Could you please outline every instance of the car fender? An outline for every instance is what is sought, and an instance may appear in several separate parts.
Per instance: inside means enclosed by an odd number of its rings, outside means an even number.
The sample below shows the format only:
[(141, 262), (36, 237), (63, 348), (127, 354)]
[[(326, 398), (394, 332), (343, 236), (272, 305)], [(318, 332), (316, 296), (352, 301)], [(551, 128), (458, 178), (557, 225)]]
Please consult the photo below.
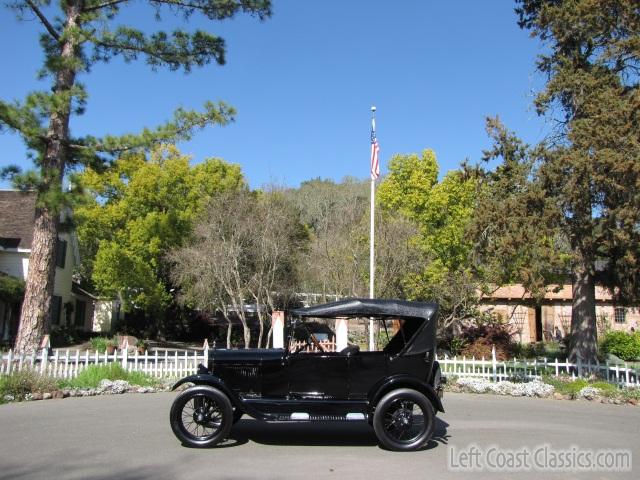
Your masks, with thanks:
[(368, 396), (369, 404), (373, 408), (383, 396), (390, 391), (399, 388), (410, 388), (418, 391), (422, 393), (430, 400), (436, 411), (445, 412), (441, 401), (433, 387), (427, 383), (408, 375), (399, 374), (383, 379), (378, 385), (374, 386)]
[(242, 408), (242, 403), (235, 393), (217, 376), (210, 374), (195, 374), (181, 379), (173, 385), (172, 390), (175, 390), (182, 385), (188, 383), (193, 383), (197, 385), (206, 385), (214, 387), (220, 390), (228, 396), (234, 406)]

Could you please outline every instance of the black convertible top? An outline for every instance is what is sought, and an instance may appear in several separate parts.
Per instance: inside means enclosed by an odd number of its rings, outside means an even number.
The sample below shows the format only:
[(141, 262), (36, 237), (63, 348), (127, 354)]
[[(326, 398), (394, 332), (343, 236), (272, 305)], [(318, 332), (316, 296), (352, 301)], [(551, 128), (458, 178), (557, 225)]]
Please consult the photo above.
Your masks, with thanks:
[(438, 305), (434, 303), (381, 299), (368, 299), (352, 298), (293, 310), (289, 312), (292, 316), (305, 317), (327, 318), (346, 317), (389, 317), (410, 320), (414, 325), (411, 329), (411, 337), (401, 341), (403, 345), (398, 355), (415, 354), (422, 354), (435, 348), (436, 342), (436, 330)]
[(433, 303), (383, 299), (370, 299), (353, 298), (292, 310), (290, 313), (296, 316), (303, 317), (309, 317), (330, 318), (343, 316), (348, 317), (360, 316), (368, 317), (386, 316), (408, 318), (406, 317), (417, 318), (427, 320), (431, 319), (438, 308), (437, 304)]

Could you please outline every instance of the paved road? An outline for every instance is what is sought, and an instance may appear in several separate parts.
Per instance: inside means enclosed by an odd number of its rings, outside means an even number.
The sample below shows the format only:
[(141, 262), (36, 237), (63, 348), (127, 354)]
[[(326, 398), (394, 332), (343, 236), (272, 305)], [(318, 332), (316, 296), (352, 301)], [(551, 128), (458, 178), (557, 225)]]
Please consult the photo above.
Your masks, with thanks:
[[(407, 453), (386, 452), (378, 447), (372, 431), (364, 424), (264, 424), (245, 417), (234, 427), (231, 440), (222, 448), (199, 450), (182, 447), (172, 434), (167, 419), (174, 393), (67, 399), (14, 404), (0, 406), (0, 479), (174, 479), (269, 479), (302, 478), (359, 479), (494, 478), (640, 478), (640, 408), (562, 401), (477, 395), (449, 394), (445, 396), (446, 414), (439, 416), (435, 440), (424, 451)], [(448, 450), (452, 447), (459, 451), (474, 443), (485, 449), (492, 445), (512, 449), (548, 444), (555, 449), (576, 445), (582, 449), (631, 448), (637, 465), (631, 473), (543, 474), (533, 471), (515, 474), (483, 471), (472, 473), (448, 470)]]

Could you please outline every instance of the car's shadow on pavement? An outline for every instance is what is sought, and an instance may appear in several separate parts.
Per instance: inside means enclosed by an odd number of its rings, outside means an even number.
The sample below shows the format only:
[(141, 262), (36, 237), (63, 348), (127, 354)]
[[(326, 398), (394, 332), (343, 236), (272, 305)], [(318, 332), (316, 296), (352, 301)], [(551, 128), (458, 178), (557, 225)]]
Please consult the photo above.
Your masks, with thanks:
[[(373, 428), (363, 422), (281, 423), (267, 423), (245, 417), (236, 424), (231, 431), (228, 441), (219, 446), (224, 447), (240, 446), (251, 441), (259, 444), (289, 446), (379, 446)], [(422, 450), (428, 450), (434, 448), (440, 444), (447, 444), (449, 437), (447, 431), (448, 423), (437, 417), (434, 436)]]

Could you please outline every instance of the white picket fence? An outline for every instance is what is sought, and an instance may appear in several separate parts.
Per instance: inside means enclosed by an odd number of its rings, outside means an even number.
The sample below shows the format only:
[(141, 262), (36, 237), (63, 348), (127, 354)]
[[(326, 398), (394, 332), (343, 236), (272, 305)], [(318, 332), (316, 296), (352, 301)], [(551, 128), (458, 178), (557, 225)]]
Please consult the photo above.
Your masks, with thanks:
[[(205, 349), (189, 351), (163, 351), (155, 350), (152, 355), (148, 351), (143, 354), (137, 352), (129, 353), (126, 349), (112, 353), (93, 351), (67, 351), (55, 350), (51, 355), (45, 349), (34, 355), (17, 355), (10, 351), (0, 356), (0, 376), (30, 368), (44, 375), (60, 378), (73, 378), (88, 366), (120, 363), (125, 370), (142, 372), (153, 377), (180, 377), (195, 373), (199, 364), (208, 366), (210, 350), (205, 345)], [(540, 379), (544, 375), (558, 376), (567, 374), (573, 378), (585, 376), (591, 373), (597, 373), (600, 377), (620, 386), (633, 387), (640, 387), (640, 371), (626, 365), (595, 364), (544, 359), (515, 359), (503, 361), (497, 360), (494, 351), (490, 359), (480, 359), (461, 357), (437, 357), (444, 374), (450, 376), (483, 378), (494, 382), (513, 379)], [(327, 341), (324, 347), (328, 350), (335, 346), (335, 342)]]
[[(316, 353), (321, 351), (316, 344), (296, 340), (289, 343), (289, 352), (304, 352), (308, 353), (311, 352)], [(327, 352), (336, 352), (336, 344), (335, 337), (332, 337), (331, 339), (318, 341), (318, 345), (322, 348), (322, 351)]]
[(640, 387), (640, 370), (632, 368), (625, 362), (624, 366), (612, 365), (608, 362), (596, 364), (581, 362), (579, 357), (576, 363), (545, 358), (541, 359), (525, 359), (497, 360), (494, 348), (491, 359), (481, 359), (462, 357), (437, 357), (444, 375), (463, 377), (483, 378), (493, 382), (515, 379), (525, 380), (541, 379), (544, 375), (555, 376), (567, 375), (573, 378), (583, 377), (594, 373), (600, 378), (622, 387)]
[(17, 355), (10, 351), (0, 357), (0, 375), (18, 372), (26, 368), (32, 369), (43, 375), (59, 378), (74, 378), (84, 369), (91, 365), (104, 365), (118, 362), (126, 371), (138, 371), (157, 378), (164, 377), (182, 377), (196, 372), (199, 364), (208, 365), (209, 348), (197, 351), (156, 351), (151, 355), (147, 350), (143, 355), (136, 352), (130, 353), (125, 349), (110, 354), (106, 352), (92, 351), (61, 351), (57, 349), (50, 355), (45, 348), (37, 354), (25, 355)]

